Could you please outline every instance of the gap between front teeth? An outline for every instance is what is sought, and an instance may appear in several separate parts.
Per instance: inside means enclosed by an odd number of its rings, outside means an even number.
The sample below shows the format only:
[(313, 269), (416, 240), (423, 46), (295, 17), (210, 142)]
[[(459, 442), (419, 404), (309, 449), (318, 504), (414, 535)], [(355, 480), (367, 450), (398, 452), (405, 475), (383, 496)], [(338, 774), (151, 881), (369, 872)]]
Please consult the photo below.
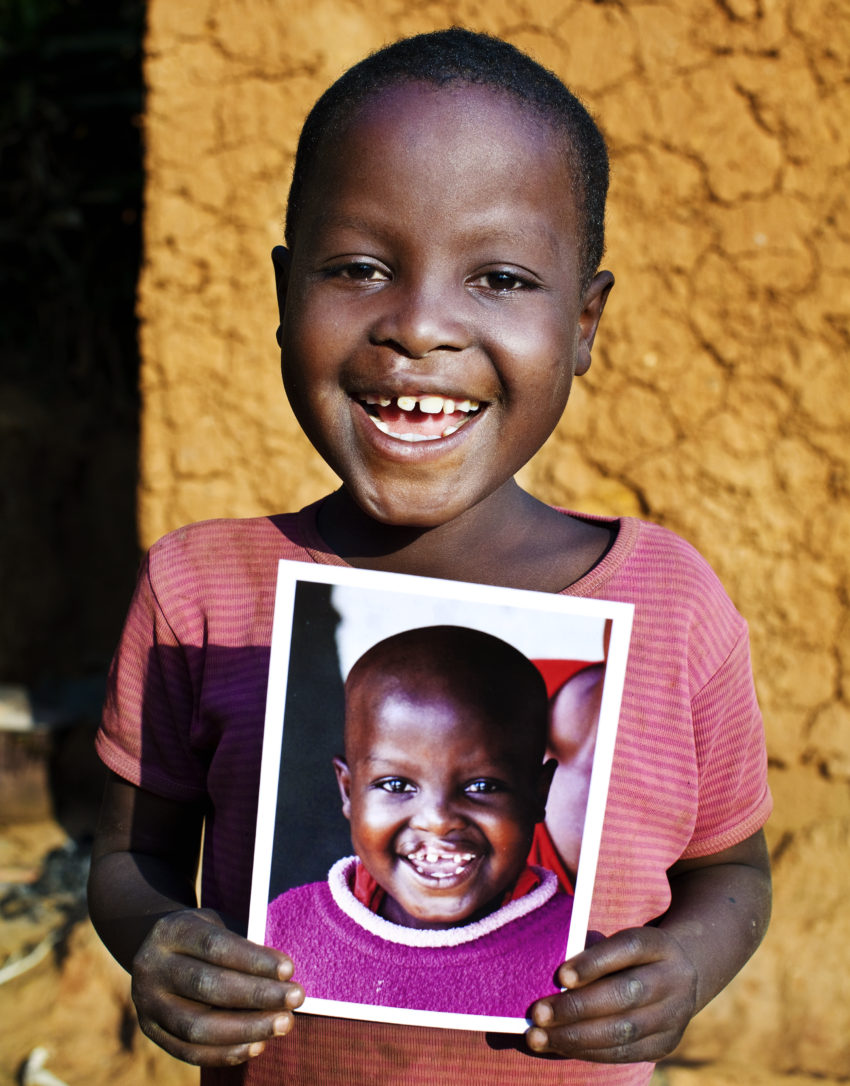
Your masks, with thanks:
[[(469, 399), (459, 401), (434, 395), (418, 396), (404, 396), (398, 397), (397, 402), (400, 410), (407, 411), (413, 411), (418, 402), (421, 412), (431, 414), (452, 414), (456, 411), (467, 413), (479, 409), (480, 401)], [(359, 397), (370, 405), (388, 406), (392, 403), (392, 399), (374, 394), (364, 394)]]

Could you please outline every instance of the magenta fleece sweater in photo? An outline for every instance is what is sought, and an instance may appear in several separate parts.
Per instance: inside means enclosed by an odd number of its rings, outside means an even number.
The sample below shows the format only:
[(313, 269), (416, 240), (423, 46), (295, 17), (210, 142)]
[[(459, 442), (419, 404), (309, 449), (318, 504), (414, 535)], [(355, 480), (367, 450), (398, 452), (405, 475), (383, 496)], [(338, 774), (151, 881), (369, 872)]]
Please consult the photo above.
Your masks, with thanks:
[(411, 1009), (522, 1018), (535, 999), (557, 992), (553, 974), (564, 958), (572, 909), (572, 897), (557, 891), (557, 877), (541, 868), (534, 869), (544, 880), (535, 890), (475, 923), (442, 930), (405, 928), (378, 917), (357, 900), (350, 889), (357, 858), (351, 857), (334, 864), (327, 882), (313, 883), (287, 891), (269, 904), (265, 942), (289, 954), (295, 965), (294, 977), (311, 997)]

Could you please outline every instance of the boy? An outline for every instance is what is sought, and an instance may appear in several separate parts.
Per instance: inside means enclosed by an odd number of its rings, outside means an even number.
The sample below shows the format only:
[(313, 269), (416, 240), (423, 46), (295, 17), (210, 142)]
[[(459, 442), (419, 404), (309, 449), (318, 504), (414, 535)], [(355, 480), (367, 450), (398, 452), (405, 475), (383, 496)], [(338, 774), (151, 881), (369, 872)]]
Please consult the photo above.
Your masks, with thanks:
[[(508, 44), (452, 29), (394, 44), (347, 72), (317, 103), (302, 132), (288, 208), (287, 249), (276, 249), (283, 382), (304, 431), (344, 482), (339, 492), (296, 515), (202, 524), (171, 534), (153, 548), (142, 573), (112, 673), (98, 749), (111, 770), (89, 883), (92, 917), (108, 947), (131, 973), (142, 1029), (171, 1053), (205, 1067), (204, 1083), (370, 1084), (646, 1084), (655, 1061), (672, 1052), (690, 1018), (738, 973), (764, 936), (770, 909), (769, 867), (761, 828), (770, 811), (763, 734), (750, 671), (746, 626), (704, 561), (671, 533), (635, 519), (580, 516), (547, 507), (519, 489), (512, 475), (542, 446), (564, 410), (573, 377), (584, 374), (613, 276), (597, 269), (602, 254), (607, 167), (604, 141), (587, 113), (559, 81)], [(282, 557), (634, 602), (636, 611), (590, 926), (607, 937), (562, 966), (557, 979), (568, 992), (538, 1001), (524, 1046), (475, 1034), (300, 1016), (294, 1030), (292, 1010), (303, 997), (284, 955), (241, 939), (246, 917), (276, 563)], [(369, 418), (370, 395), (378, 408), (394, 408), (393, 433), (424, 436), (424, 415), (462, 413), (468, 420), (454, 433), (416, 442), (385, 433)], [(196, 910), (194, 879), (204, 824), (203, 910)]]
[(410, 630), (379, 642), (357, 661), (346, 682), (345, 758), (334, 762), (356, 856), (336, 863), (327, 881), (294, 888), (280, 895), (268, 908), (266, 944), (288, 952), (296, 964), (296, 977), (311, 996), (369, 1004), (522, 1018), (535, 997), (556, 992), (551, 978), (562, 959), (572, 911), (572, 898), (557, 892), (557, 876), (525, 863), (536, 825), (542, 821), (555, 762), (543, 762), (548, 721), (544, 682), (532, 664), (512, 646), (487, 634), (453, 625)]

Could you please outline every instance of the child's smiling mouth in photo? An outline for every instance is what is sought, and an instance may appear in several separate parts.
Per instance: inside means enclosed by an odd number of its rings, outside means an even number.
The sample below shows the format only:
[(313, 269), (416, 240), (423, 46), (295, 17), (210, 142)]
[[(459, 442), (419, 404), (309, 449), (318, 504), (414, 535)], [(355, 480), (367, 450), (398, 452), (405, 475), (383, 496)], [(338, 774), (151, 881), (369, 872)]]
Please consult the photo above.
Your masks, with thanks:
[(477, 852), (466, 852), (447, 847), (445, 843), (423, 844), (415, 851), (402, 856), (426, 885), (433, 884), (440, 887), (454, 887), (474, 873), (474, 869), (481, 857)]

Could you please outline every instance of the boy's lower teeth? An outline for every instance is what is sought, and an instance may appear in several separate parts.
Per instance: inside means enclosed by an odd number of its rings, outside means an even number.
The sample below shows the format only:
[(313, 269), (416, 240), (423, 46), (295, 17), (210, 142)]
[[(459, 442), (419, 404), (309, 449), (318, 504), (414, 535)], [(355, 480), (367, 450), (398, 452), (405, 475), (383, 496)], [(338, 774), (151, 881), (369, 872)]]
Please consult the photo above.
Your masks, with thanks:
[(441, 433), (429, 435), (410, 433), (400, 433), (394, 432), (390, 429), (389, 425), (370, 413), (369, 417), (376, 427), (384, 433), (395, 438), (411, 442), (430, 441), (436, 440), (447, 437), (455, 432), (463, 425), (466, 420), (464, 420), (455, 425), (447, 426)]

